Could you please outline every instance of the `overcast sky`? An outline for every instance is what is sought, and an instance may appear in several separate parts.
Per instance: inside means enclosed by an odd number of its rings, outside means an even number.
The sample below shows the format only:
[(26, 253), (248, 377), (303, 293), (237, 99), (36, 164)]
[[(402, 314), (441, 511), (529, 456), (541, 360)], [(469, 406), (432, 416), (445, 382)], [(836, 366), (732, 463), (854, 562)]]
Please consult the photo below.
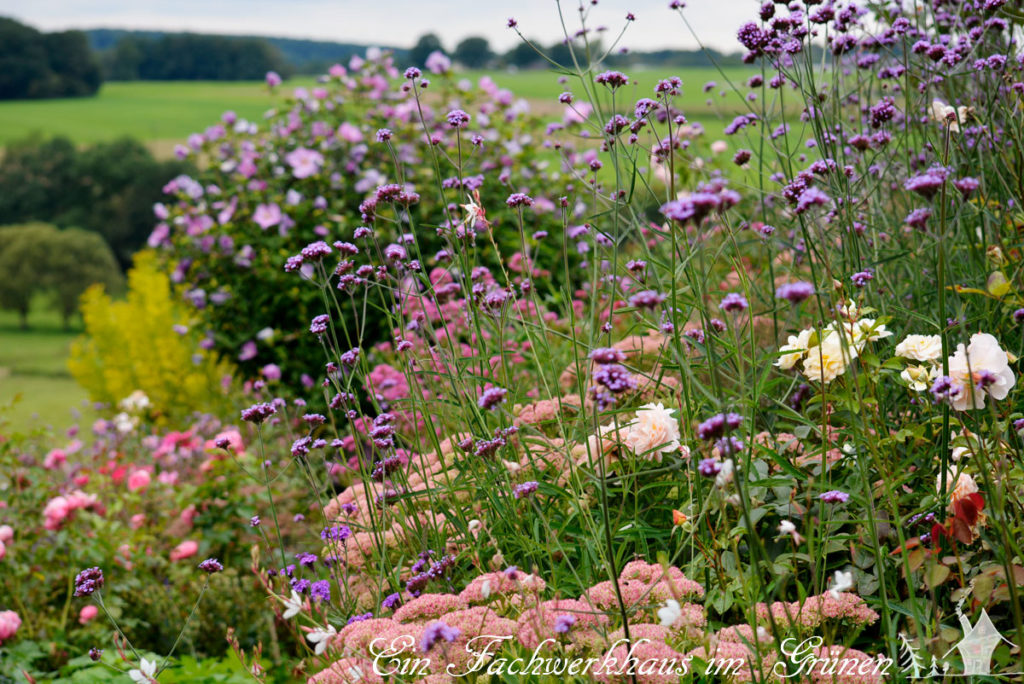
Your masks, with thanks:
[[(508, 17), (516, 17), (524, 34), (548, 44), (561, 37), (556, 0), (55, 0), (0, 0), (0, 15), (8, 15), (45, 31), (103, 27), (279, 36), (410, 47), (423, 32), (436, 32), (449, 50), (468, 34), (486, 36), (495, 48), (503, 50), (515, 45), (516, 35), (505, 26)], [(590, 26), (607, 25), (610, 35), (620, 30), (627, 12), (633, 12), (637, 19), (627, 32), (622, 45), (637, 50), (668, 48), (693, 49), (698, 45), (680, 18), (668, 8), (669, 0), (602, 0), (591, 12)], [(737, 50), (736, 28), (757, 14), (758, 0), (689, 0), (685, 16), (703, 41), (710, 46), (727, 51)], [(578, 0), (561, 0), (570, 30), (578, 29)]]

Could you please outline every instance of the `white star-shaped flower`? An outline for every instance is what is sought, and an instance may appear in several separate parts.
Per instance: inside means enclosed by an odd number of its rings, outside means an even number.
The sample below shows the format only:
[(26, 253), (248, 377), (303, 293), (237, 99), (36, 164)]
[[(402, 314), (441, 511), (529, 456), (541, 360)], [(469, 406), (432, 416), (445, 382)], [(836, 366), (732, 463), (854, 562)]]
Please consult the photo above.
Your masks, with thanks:
[(841, 592), (845, 592), (854, 587), (852, 571), (848, 572), (837, 570), (834, 576), (834, 583), (829, 592), (836, 598), (838, 598)]
[(132, 681), (138, 684), (148, 684), (153, 681), (156, 671), (157, 665), (155, 661), (150, 661), (143, 657), (140, 661), (139, 668), (129, 670), (128, 674)]
[(294, 590), (291, 591), (291, 597), (283, 601), (286, 608), (285, 612), (283, 614), (283, 619), (290, 619), (301, 612), (304, 604), (302, 597)]
[(328, 625), (326, 629), (316, 629), (307, 634), (307, 639), (316, 645), (314, 650), (317, 655), (322, 655), (326, 649), (329, 641), (329, 638), (337, 633), (333, 625)]

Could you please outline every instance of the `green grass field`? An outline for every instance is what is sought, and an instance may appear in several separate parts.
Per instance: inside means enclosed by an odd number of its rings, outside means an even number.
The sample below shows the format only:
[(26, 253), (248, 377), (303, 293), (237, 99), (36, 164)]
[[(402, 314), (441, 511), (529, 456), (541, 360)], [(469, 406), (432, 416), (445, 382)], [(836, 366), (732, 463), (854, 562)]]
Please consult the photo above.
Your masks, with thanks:
[(0, 435), (9, 429), (20, 432), (49, 425), (57, 429), (64, 429), (75, 422), (70, 409), (77, 408), (90, 423), (94, 415), (92, 411), (82, 407), (88, 396), (68, 373), (66, 363), (71, 342), (80, 330), (63, 331), (59, 317), (41, 300), (33, 308), (29, 318), (30, 330), (21, 330), (16, 314), (0, 310), (0, 424), (9, 423), (8, 428), (0, 427)]
[[(314, 79), (307, 78), (288, 81), (274, 97), (261, 82), (113, 82), (104, 84), (97, 96), (89, 98), (0, 102), (0, 145), (35, 134), (45, 137), (63, 135), (79, 143), (88, 143), (128, 136), (147, 142), (161, 156), (169, 155), (175, 143), (217, 122), (224, 111), (230, 109), (243, 118), (258, 120), (295, 86), (310, 86)], [(632, 82), (617, 93), (618, 102), (626, 103), (653, 95), (653, 87), (659, 78), (678, 74), (684, 81), (684, 91), (678, 103), (690, 119), (700, 120), (712, 131), (721, 129), (712, 125), (708, 115), (715, 112), (727, 115), (740, 111), (741, 104), (735, 95), (720, 97), (715, 90), (707, 94), (702, 92), (703, 83), (713, 80), (724, 86), (725, 78), (713, 69), (692, 69), (630, 71)], [(459, 76), (476, 81), (487, 72), (500, 85), (532, 101), (540, 114), (561, 111), (555, 99), (567, 86), (558, 83), (558, 75), (548, 71), (500, 72), (471, 71)], [(740, 84), (752, 72), (742, 69), (728, 69), (724, 76)], [(578, 93), (578, 83), (567, 84)]]

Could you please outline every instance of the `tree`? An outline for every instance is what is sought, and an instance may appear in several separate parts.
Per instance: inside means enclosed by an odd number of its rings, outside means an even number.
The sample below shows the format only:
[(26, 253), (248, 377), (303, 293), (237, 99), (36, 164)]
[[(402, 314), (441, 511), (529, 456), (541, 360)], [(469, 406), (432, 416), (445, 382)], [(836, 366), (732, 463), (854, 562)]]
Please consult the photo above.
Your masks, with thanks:
[(10, 224), (31, 221), (46, 221), (61, 227), (75, 226), (98, 233), (105, 239), (123, 268), (127, 268), (135, 251), (144, 245), (154, 225), (152, 205), (163, 199), (162, 187), (175, 176), (194, 171), (189, 163), (180, 161), (157, 161), (142, 143), (128, 138), (97, 144), (79, 151), (68, 139), (57, 138), (44, 142), (34, 139), (13, 143), (0, 160), (0, 222)]
[(543, 59), (538, 53), (534, 46), (540, 44), (536, 41), (532, 40), (528, 42), (520, 42), (503, 56), (506, 62), (510, 65), (521, 69), (532, 67), (543, 62)]
[(902, 672), (906, 674), (910, 674), (910, 678), (915, 679), (923, 677), (924, 663), (918, 649), (911, 643), (903, 632), (899, 632), (901, 663), (903, 666)]
[(53, 246), (56, 229), (48, 224), (35, 223), (0, 228), (0, 307), (16, 311), (19, 315), (22, 329), (28, 329), (28, 313), (33, 296), (42, 290), (49, 248)]
[(0, 227), (0, 307), (16, 311), (20, 315), (22, 329), (28, 327), (28, 314), (32, 300), (38, 294), (44, 293), (52, 296), (63, 318), (65, 328), (69, 327), (70, 319), (78, 309), (79, 299), (88, 287), (95, 283), (103, 284), (107, 289), (119, 289), (121, 276), (115, 259), (109, 248), (100, 236), (94, 233), (74, 228), (62, 231), (49, 224), (31, 223), (22, 225)]
[(43, 39), (47, 49), (50, 70), (59, 77), (59, 84), (55, 89), (54, 95), (64, 97), (85, 96), (95, 94), (99, 89), (102, 79), (98, 60), (90, 49), (86, 35), (80, 31), (65, 31), (65, 32), (45, 34)]
[(482, 37), (468, 37), (461, 41), (456, 47), (453, 56), (456, 60), (465, 66), (472, 69), (477, 69), (486, 66), (493, 56), (488, 40)]
[(74, 31), (46, 34), (7, 18), (0, 18), (0, 99), (59, 97), (90, 95), (98, 90), (101, 80), (99, 66), (83, 32)]
[(437, 35), (432, 33), (428, 33), (420, 37), (414, 46), (410, 51), (409, 56), (410, 62), (414, 65), (420, 67), (424, 67), (428, 56), (435, 51), (445, 52), (443, 46)]
[(552, 45), (548, 51), (548, 57), (557, 64), (567, 68), (573, 66), (573, 50), (568, 43), (563, 40)]
[(120, 290), (122, 282), (121, 273), (113, 254), (103, 238), (95, 233), (75, 228), (70, 228), (57, 233), (46, 266), (47, 277), (43, 279), (44, 284), (53, 296), (57, 309), (61, 313), (65, 330), (70, 327), (70, 319), (77, 312), (82, 294), (93, 284), (102, 284), (108, 292)]

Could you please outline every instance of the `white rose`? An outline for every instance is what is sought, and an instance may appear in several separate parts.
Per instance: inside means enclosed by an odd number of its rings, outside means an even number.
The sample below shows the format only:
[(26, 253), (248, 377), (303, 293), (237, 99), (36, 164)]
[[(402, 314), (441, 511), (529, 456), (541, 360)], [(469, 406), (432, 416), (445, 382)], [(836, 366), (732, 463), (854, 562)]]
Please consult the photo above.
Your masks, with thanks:
[(962, 343), (957, 346), (957, 350), (948, 360), (949, 375), (961, 386), (961, 390), (952, 400), (952, 407), (957, 410), (979, 409), (984, 407), (986, 394), (997, 400), (1004, 399), (1015, 385), (1015, 376), (1009, 366), (1007, 354), (1000, 346), (995, 337), (986, 333), (977, 333), (971, 336), (969, 345), (965, 348)]
[(924, 335), (910, 334), (895, 347), (895, 355), (904, 358), (923, 362), (928, 361), (938, 361), (942, 354), (941, 337), (937, 335)]

